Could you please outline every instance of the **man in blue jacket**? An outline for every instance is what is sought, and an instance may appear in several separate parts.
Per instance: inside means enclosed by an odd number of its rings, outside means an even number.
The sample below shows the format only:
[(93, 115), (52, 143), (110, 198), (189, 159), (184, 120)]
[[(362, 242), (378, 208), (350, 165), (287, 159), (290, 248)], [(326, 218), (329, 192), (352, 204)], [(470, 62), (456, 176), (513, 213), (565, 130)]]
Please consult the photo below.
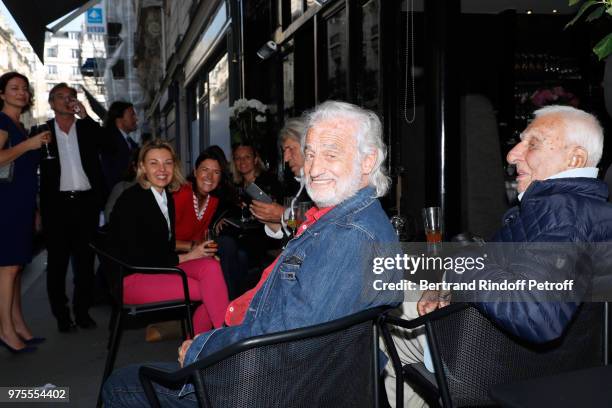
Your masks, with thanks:
[[(516, 166), (517, 179), (520, 204), (505, 214), (502, 228), (494, 235), (493, 242), (529, 243), (514, 247), (506, 253), (503, 265), (494, 264), (474, 274), (446, 272), (446, 280), (450, 282), (465, 282), (475, 279), (496, 282), (514, 282), (522, 280), (541, 283), (571, 281), (574, 286), (564, 299), (559, 296), (561, 292), (524, 289), (517, 290), (509, 302), (499, 301), (504, 298), (486, 291), (477, 295), (477, 306), (487, 315), (511, 333), (531, 342), (538, 343), (550, 341), (560, 337), (571, 319), (591, 281), (606, 271), (602, 264), (607, 263), (605, 246), (585, 244), (609, 242), (612, 238), (612, 206), (607, 202), (608, 192), (607, 185), (596, 178), (603, 147), (603, 130), (595, 117), (583, 111), (567, 106), (549, 106), (536, 111), (534, 120), (521, 135), (521, 141), (508, 153), (507, 161)], [(423, 300), (418, 311), (427, 312), (436, 305)], [(583, 253), (590, 261), (586, 264), (581, 257)]]
[[(572, 280), (576, 285), (564, 299), (556, 292), (517, 290), (510, 294), (490, 291), (471, 292), (467, 301), (471, 301), (491, 319), (509, 332), (530, 342), (543, 343), (560, 337), (580, 304), (585, 288), (598, 273), (605, 273), (605, 245), (591, 244), (609, 242), (612, 237), (612, 205), (607, 203), (608, 193), (607, 185), (596, 178), (603, 147), (603, 131), (595, 116), (569, 106), (549, 106), (534, 112), (535, 118), (521, 135), (521, 141), (507, 154), (507, 162), (516, 165), (519, 205), (510, 209), (503, 218), (503, 225), (487, 246), (497, 252), (496, 259), (488, 259), (483, 270), (460, 273), (446, 270), (445, 281), (451, 283), (466, 283), (483, 280), (495, 283), (529, 280), (543, 282), (550, 279), (559, 282)], [(424, 333), (398, 329), (394, 334), (396, 346), (405, 364), (423, 359)], [(405, 303), (402, 307), (402, 315), (408, 319), (431, 312), (448, 304), (450, 296), (433, 291), (426, 291), (418, 303)], [(404, 398), (406, 407), (422, 407), (424, 402), (405, 386)], [(393, 372), (388, 370), (390, 377), (385, 381), (390, 401), (394, 406), (395, 386)], [(580, 253), (586, 246), (588, 263), (581, 262)], [(497, 243), (518, 243), (505, 246)], [(453, 293), (455, 301), (459, 293)]]
[[(375, 306), (400, 304), (401, 297), (390, 291), (377, 291), (373, 289), (373, 281), (394, 282), (400, 280), (393, 269), (373, 275), (373, 259), (396, 249), (397, 237), (377, 198), (385, 194), (390, 183), (383, 166), (387, 151), (382, 138), (382, 125), (376, 114), (347, 103), (330, 101), (320, 105), (307, 116), (306, 132), (302, 140), (305, 157), (304, 172), (307, 191), (316, 205), (307, 215), (306, 220), (275, 262), (271, 272), (252, 300), (240, 325), (221, 328), (199, 335), (192, 341), (185, 342), (179, 351), (179, 363), (186, 365), (239, 341), (254, 336), (309, 326), (337, 319)], [(107, 407), (149, 406), (138, 379), (138, 366), (130, 366), (116, 371), (105, 384), (103, 398)], [(198, 406), (191, 383), (182, 388), (160, 390), (161, 403), (173, 406)], [(163, 366), (168, 369), (178, 369), (177, 363)]]

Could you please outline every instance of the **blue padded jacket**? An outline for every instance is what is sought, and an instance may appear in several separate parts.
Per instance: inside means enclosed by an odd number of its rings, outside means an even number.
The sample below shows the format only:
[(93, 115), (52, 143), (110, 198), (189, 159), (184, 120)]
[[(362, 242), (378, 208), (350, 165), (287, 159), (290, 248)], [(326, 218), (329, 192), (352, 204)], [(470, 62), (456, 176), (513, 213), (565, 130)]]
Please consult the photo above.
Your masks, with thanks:
[[(478, 278), (499, 282), (506, 280), (533, 279), (540, 281), (553, 277), (556, 282), (568, 279), (588, 281), (589, 291), (593, 282), (606, 281), (612, 274), (610, 267), (610, 252), (605, 244), (590, 245), (579, 254), (580, 243), (601, 243), (610, 241), (612, 237), (612, 205), (607, 202), (608, 186), (600, 180), (588, 178), (561, 178), (533, 182), (526, 191), (519, 206), (511, 208), (504, 216), (502, 228), (493, 237), (492, 242), (505, 242), (524, 243), (518, 256), (487, 266), (478, 273)], [(553, 340), (561, 336), (583, 298), (579, 295), (567, 302), (534, 300), (533, 294), (525, 294), (522, 301), (503, 302), (497, 295), (491, 294), (489, 300), (486, 293), (480, 294), (476, 306), (497, 323), (513, 334), (531, 342), (540, 343)], [(562, 243), (549, 245), (555, 258), (560, 257), (570, 258), (569, 267), (559, 268), (554, 262), (542, 261), (531, 248), (548, 246), (540, 243)], [(451, 274), (446, 276), (448, 281), (461, 282), (474, 277)], [(586, 257), (588, 265), (596, 265), (591, 268), (584, 268)]]

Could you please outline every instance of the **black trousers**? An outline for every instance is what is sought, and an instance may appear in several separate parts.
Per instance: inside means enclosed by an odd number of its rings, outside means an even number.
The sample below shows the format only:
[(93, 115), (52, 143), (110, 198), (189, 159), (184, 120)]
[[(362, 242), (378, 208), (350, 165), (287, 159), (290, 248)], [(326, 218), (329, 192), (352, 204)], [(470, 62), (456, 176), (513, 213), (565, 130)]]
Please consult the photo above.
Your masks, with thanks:
[(95, 194), (90, 191), (85, 192), (67, 193), (61, 192), (55, 194), (42, 210), (44, 228), (48, 253), (47, 266), (47, 291), (53, 315), (59, 320), (64, 320), (70, 318), (66, 293), (66, 277), (69, 260), (72, 262), (74, 290), (72, 300), (74, 314), (78, 317), (86, 314), (93, 301), (94, 281), (94, 253), (88, 245), (97, 229), (99, 217), (99, 210)]

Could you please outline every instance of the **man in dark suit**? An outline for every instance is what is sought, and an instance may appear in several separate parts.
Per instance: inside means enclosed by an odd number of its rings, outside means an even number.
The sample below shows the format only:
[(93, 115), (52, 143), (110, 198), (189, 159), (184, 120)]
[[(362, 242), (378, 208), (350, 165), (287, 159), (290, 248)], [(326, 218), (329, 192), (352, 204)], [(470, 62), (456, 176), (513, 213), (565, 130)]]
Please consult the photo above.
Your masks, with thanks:
[(138, 148), (138, 144), (128, 135), (138, 129), (137, 117), (132, 103), (121, 101), (114, 101), (110, 107), (105, 122), (104, 127), (106, 131), (106, 137), (111, 140), (113, 147), (112, 151), (102, 152), (101, 157), (102, 165), (107, 187), (110, 192), (116, 183), (122, 180), (128, 168), (133, 154)]
[[(85, 329), (96, 327), (96, 323), (89, 315), (88, 311), (93, 296), (94, 256), (88, 245), (98, 225), (99, 214), (106, 196), (106, 190), (99, 160), (99, 155), (108, 142), (104, 136), (101, 127), (88, 116), (84, 107), (77, 99), (77, 91), (63, 82), (52, 88), (49, 95), (49, 102), (56, 118), (47, 122), (53, 135), (53, 140), (49, 145), (49, 150), (55, 158), (41, 161), (41, 186), (40, 190), (42, 219), (48, 254), (47, 265), (47, 289), (52, 311), (57, 320), (59, 332), (70, 332), (78, 326)], [(76, 326), (71, 317), (67, 302), (65, 283), (68, 263), (71, 258), (74, 277), (73, 310)]]

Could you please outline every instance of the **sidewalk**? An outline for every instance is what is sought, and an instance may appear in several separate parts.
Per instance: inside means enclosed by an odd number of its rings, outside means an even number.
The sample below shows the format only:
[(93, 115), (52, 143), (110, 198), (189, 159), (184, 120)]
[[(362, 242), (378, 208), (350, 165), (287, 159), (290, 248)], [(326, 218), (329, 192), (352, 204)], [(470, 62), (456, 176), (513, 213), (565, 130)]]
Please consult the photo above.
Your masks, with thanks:
[[(66, 334), (58, 332), (55, 320), (51, 314), (46, 292), (46, 274), (45, 269), (46, 251), (42, 251), (24, 271), (22, 292), (24, 312), (27, 321), (35, 335), (46, 337), (47, 341), (35, 352), (22, 355), (12, 355), (5, 348), (0, 349), (0, 386), (41, 386), (48, 383), (70, 387), (70, 404), (19, 403), (15, 404), (0, 403), (0, 407), (17, 407), (34, 406), (39, 407), (54, 406), (95, 407), (106, 355), (106, 346), (108, 339), (108, 325), (110, 314), (110, 306), (106, 305), (93, 307), (90, 311), (91, 316), (99, 324), (95, 330), (79, 330), (74, 333)], [(115, 367), (120, 367), (130, 364), (157, 361), (175, 361), (180, 340), (170, 340), (157, 343), (145, 343), (144, 338), (144, 329), (125, 331), (119, 349)], [(68, 295), (72, 293), (72, 275), (69, 270), (67, 281)]]

